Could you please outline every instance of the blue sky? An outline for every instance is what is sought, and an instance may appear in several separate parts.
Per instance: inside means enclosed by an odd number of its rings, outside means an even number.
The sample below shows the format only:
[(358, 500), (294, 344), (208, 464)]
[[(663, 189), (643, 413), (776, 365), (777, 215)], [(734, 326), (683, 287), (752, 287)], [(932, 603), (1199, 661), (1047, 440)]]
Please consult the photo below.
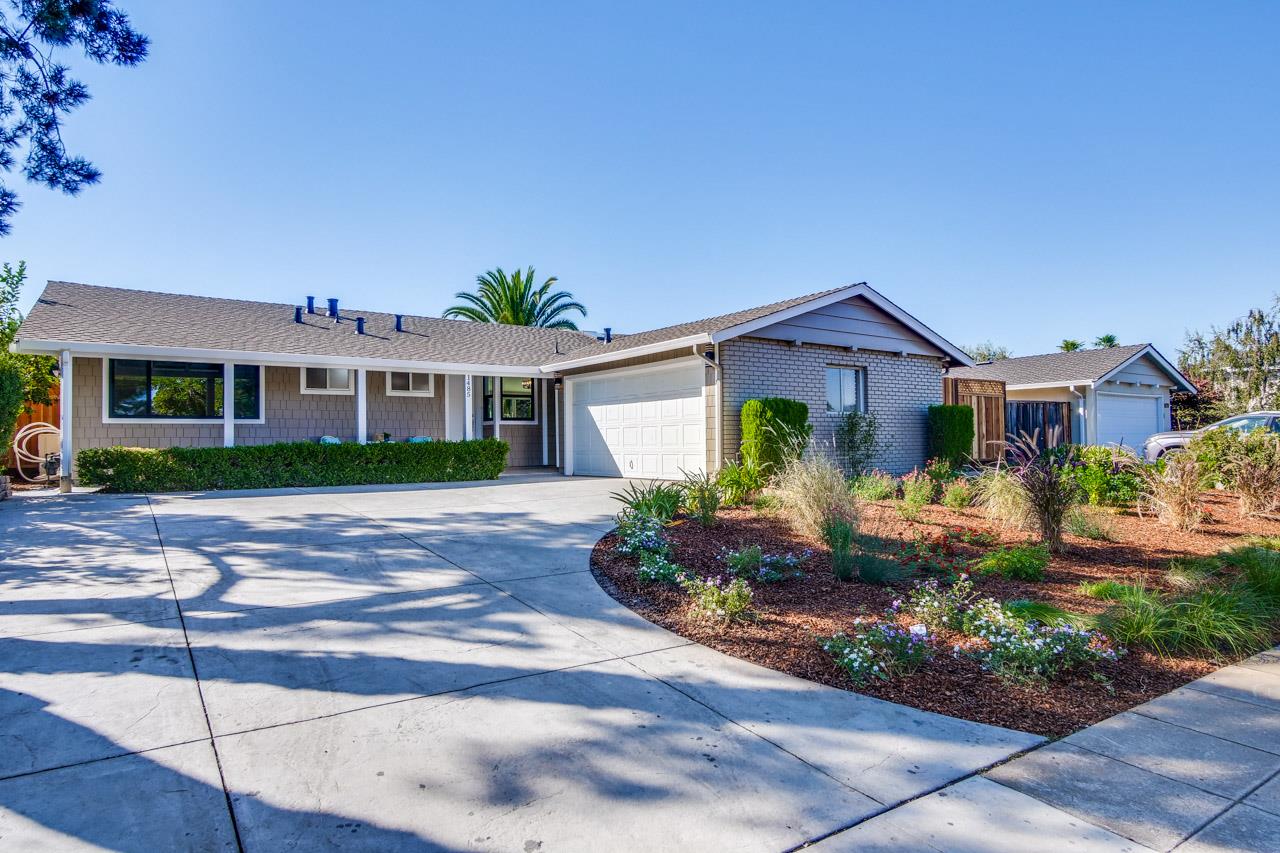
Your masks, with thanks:
[(1187, 329), (1227, 322), (1280, 289), (1280, 4), (1268, 3), (609, 3), (173, 2), (119, 0), (154, 44), (149, 62), (131, 71), (74, 63), (95, 98), (68, 123), (66, 139), (104, 171), (103, 182), (72, 199), (14, 179), (25, 205), (0, 247), (0, 259), (29, 262), (31, 302), (45, 278), (285, 302), (336, 295), (353, 308), (438, 314), (486, 268), (534, 265), (589, 305), (588, 328), (636, 331), (865, 280), (958, 344), (991, 339), (1025, 355), (1052, 349), (1061, 338), (1114, 333), (1124, 342), (1153, 341), (1172, 358)]

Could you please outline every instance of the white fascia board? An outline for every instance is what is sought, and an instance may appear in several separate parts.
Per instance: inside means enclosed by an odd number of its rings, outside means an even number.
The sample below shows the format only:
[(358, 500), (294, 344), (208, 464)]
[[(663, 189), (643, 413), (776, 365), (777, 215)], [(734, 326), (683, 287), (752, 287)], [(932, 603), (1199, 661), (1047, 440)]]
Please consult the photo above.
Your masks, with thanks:
[(543, 365), (541, 369), (542, 373), (553, 373), (570, 369), (621, 360), (704, 344), (712, 343), (712, 336), (705, 332), (679, 338), (591, 355)]
[(861, 297), (926, 340), (962, 366), (974, 366), (975, 362), (965, 353), (916, 318), (876, 291), (864, 282), (852, 285), (834, 292), (745, 323), (716, 332), (712, 336), (713, 343), (719, 343), (786, 320), (852, 297)]
[(503, 376), (538, 377), (543, 373), (540, 367), (525, 365), (500, 365), (306, 354), (262, 352), (174, 347), (149, 346), (23, 339), (15, 342), (15, 352), (43, 354), (55, 354), (64, 350), (81, 357), (105, 357), (159, 359), (185, 361), (226, 361), (288, 367), (321, 366), (461, 374), (477, 374)]
[(1006, 390), (1018, 391), (1019, 390), (1036, 390), (1052, 388), (1066, 388), (1070, 386), (1075, 386), (1092, 387), (1095, 383), (1091, 380), (1070, 380), (1066, 381), (1060, 381), (1040, 383), (1010, 384), (1006, 382)]
[(1107, 381), (1144, 356), (1150, 355), (1183, 391), (1193, 394), (1197, 393), (1196, 389), (1182, 373), (1158, 351), (1152, 345), (1148, 344), (1141, 350), (1101, 377), (1096, 381), (1100, 384)]
[(690, 355), (652, 363), (616, 368), (571, 375), (563, 377), (566, 383), (594, 380), (622, 375), (634, 375), (672, 370), (710, 364), (707, 360), (699, 356)]

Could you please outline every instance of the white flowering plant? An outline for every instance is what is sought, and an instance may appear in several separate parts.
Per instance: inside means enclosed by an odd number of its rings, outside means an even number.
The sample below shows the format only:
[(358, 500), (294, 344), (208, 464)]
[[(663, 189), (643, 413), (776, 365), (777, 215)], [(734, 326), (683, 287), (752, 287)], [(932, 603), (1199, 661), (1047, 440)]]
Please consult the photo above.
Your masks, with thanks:
[(751, 609), (754, 592), (743, 578), (726, 579), (721, 577), (705, 578), (686, 574), (679, 583), (691, 599), (692, 614), (696, 619), (725, 625), (754, 618), (754, 613)]
[(855, 618), (855, 629), (852, 633), (840, 632), (822, 641), (820, 647), (834, 658), (836, 665), (847, 672), (857, 684), (864, 685), (873, 678), (887, 680), (894, 676), (912, 672), (932, 657), (931, 642), (933, 638), (924, 624), (917, 624), (905, 627), (889, 619)]
[(758, 544), (734, 551), (726, 550), (722, 552), (721, 557), (729, 573), (737, 577), (756, 582), (767, 583), (774, 583), (805, 577), (804, 573), (799, 567), (809, 560), (813, 551), (806, 549), (799, 553), (774, 554), (766, 553)]
[(1032, 620), (1023, 620), (1010, 614), (994, 599), (986, 598), (973, 603), (964, 618), (964, 626), (971, 639), (954, 647), (955, 655), (966, 655), (976, 660), (987, 670), (1000, 677), (1022, 683), (1043, 683), (1076, 666), (1116, 660), (1122, 652), (1101, 632), (1068, 624), (1048, 625)]
[(661, 583), (673, 585), (679, 584), (684, 578), (686, 574), (683, 568), (670, 560), (667, 555), (651, 551), (642, 551), (640, 555), (640, 563), (636, 570), (636, 575), (639, 580), (646, 583)]

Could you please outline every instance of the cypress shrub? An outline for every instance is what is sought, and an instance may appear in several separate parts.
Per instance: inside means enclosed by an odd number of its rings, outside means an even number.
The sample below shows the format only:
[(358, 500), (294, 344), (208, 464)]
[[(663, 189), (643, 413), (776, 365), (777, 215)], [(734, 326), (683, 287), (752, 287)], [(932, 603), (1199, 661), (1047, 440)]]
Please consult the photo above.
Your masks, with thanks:
[(775, 473), (797, 445), (804, 446), (813, 428), (808, 422), (808, 407), (805, 403), (785, 398), (748, 399), (741, 408), (741, 453), (744, 464), (753, 465), (767, 476)]
[(955, 468), (961, 467), (970, 455), (975, 435), (974, 409), (967, 405), (931, 405), (928, 409), (929, 441), (930, 457), (946, 460)]
[(0, 352), (0, 461), (4, 457), (15, 432), (16, 422), (25, 405), (25, 387), (22, 373), (18, 366), (2, 352)]
[(509, 446), (504, 441), (492, 438), (468, 441), (436, 441), (424, 443), (322, 444), (307, 442), (248, 446), (204, 448), (177, 447), (158, 449), (115, 447), (82, 449), (77, 456), (77, 478), (83, 485), (102, 486), (108, 492), (150, 492), (442, 482), (496, 479), (505, 466)]

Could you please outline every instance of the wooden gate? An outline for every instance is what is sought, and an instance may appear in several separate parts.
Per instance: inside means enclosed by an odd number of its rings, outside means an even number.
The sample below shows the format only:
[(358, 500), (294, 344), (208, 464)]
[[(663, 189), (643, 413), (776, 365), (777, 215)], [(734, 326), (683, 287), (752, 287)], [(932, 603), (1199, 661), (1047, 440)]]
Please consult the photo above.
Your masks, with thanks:
[[(60, 426), (59, 388), (55, 386), (50, 389), (51, 404), (39, 404), (28, 402), (24, 410), (18, 417), (14, 433), (32, 423), (43, 422), (51, 424), (56, 427)], [(3, 448), (3, 466), (6, 470), (14, 468), (15, 461), (11, 445)], [(28, 446), (34, 453), (35, 441)], [(29, 464), (26, 469), (29, 475), (32, 471)]]
[(1002, 458), (1006, 432), (1006, 408), (1005, 385), (1002, 381), (943, 377), (943, 403), (954, 405), (968, 405), (973, 409), (975, 418), (975, 436), (971, 455), (978, 462), (991, 462)]

